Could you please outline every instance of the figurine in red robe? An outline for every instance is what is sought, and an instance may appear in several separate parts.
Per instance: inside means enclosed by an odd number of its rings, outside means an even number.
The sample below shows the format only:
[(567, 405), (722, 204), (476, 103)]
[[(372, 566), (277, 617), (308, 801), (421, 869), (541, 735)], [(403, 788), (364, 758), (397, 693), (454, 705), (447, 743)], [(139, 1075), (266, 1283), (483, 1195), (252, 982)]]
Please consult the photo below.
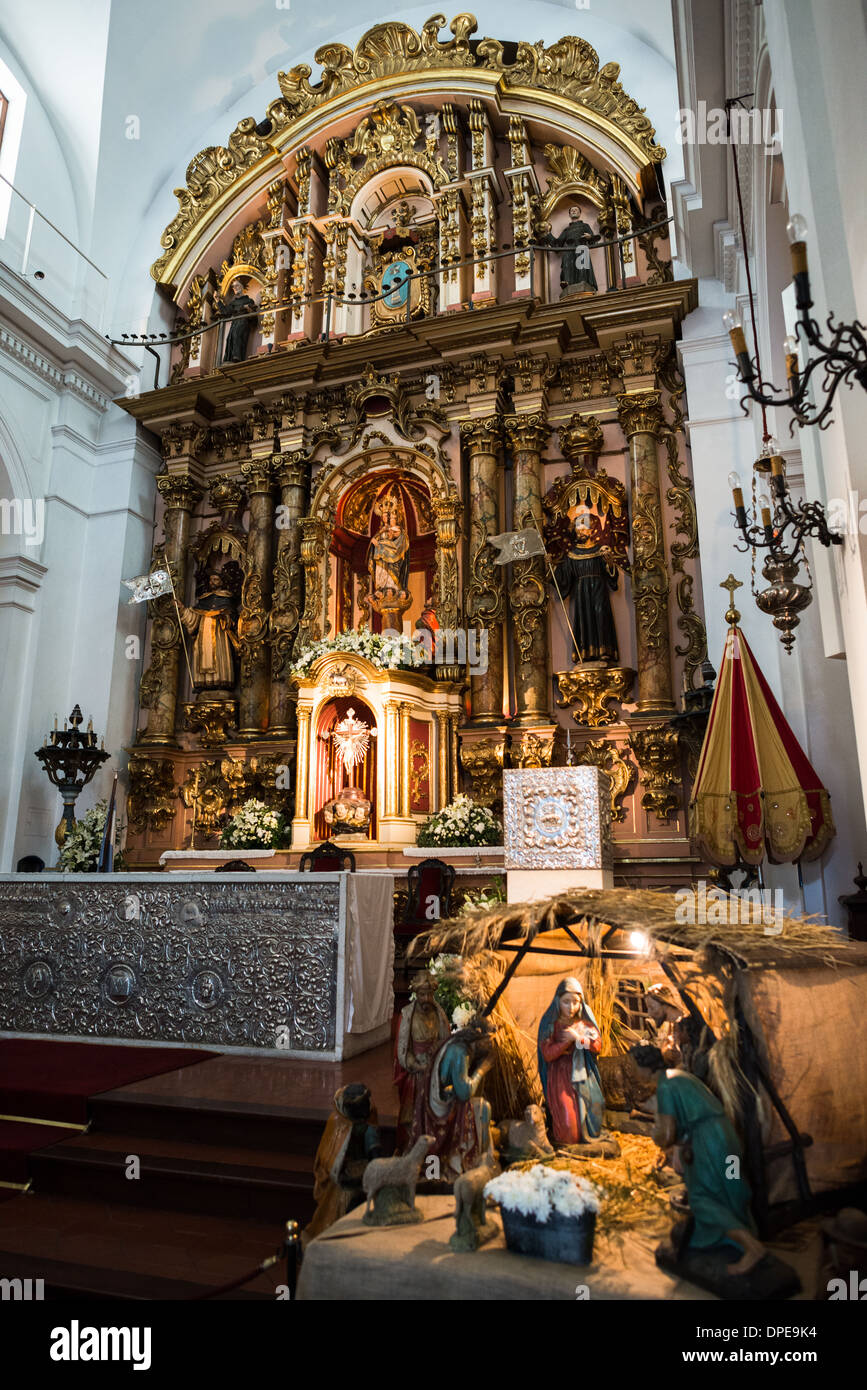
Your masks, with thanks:
[(593, 1140), (601, 1134), (605, 1103), (596, 1058), (601, 1048), (601, 1036), (596, 1020), (584, 997), (582, 986), (576, 978), (566, 978), (560, 981), (551, 1004), (541, 1019), (538, 1035), (538, 1063), (555, 1145), (571, 1145)]

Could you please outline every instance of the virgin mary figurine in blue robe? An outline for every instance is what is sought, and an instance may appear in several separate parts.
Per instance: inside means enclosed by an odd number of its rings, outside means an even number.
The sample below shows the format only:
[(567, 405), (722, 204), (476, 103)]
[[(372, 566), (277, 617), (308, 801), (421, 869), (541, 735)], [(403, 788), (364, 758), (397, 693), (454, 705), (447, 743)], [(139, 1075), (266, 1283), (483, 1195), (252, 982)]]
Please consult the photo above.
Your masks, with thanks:
[(596, 1057), (601, 1048), (601, 1033), (592, 1011), (586, 1002), (580, 982), (574, 978), (564, 978), (559, 984), (551, 1004), (541, 1019), (538, 1032), (538, 1064), (555, 1144), (572, 1145), (596, 1139), (602, 1131), (605, 1103)]

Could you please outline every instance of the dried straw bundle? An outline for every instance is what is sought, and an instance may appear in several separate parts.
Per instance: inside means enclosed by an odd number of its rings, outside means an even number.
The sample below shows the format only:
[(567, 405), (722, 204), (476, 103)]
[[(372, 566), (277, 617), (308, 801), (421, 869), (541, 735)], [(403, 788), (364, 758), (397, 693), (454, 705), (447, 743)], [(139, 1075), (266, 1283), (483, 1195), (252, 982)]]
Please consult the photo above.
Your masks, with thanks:
[[(413, 942), (413, 955), (430, 955), (443, 950), (468, 955), (496, 948), (505, 936), (512, 941), (534, 938), (538, 933), (595, 921), (625, 931), (640, 931), (652, 939), (660, 954), (675, 947), (693, 953), (712, 946), (744, 966), (767, 966), (800, 963), (831, 965), (845, 961), (854, 949), (838, 930), (811, 916), (783, 916), (780, 934), (767, 935), (761, 921), (737, 921), (693, 923), (677, 921), (681, 902), (674, 893), (621, 888), (608, 890), (577, 890), (538, 902), (501, 905), (492, 910), (469, 910), (459, 917), (443, 921)], [(728, 918), (737, 917), (738, 898), (725, 898)]]
[(541, 1162), (552, 1168), (570, 1171), (591, 1181), (600, 1189), (601, 1200), (597, 1223), (600, 1232), (615, 1238), (629, 1229), (641, 1228), (643, 1233), (653, 1237), (665, 1235), (672, 1224), (673, 1214), (669, 1201), (668, 1190), (659, 1186), (650, 1174), (658, 1162), (660, 1151), (652, 1140), (644, 1136), (630, 1135), (612, 1131), (622, 1149), (618, 1158), (598, 1159), (578, 1157), (575, 1150), (559, 1149), (553, 1158), (514, 1164), (514, 1168), (529, 1169)]

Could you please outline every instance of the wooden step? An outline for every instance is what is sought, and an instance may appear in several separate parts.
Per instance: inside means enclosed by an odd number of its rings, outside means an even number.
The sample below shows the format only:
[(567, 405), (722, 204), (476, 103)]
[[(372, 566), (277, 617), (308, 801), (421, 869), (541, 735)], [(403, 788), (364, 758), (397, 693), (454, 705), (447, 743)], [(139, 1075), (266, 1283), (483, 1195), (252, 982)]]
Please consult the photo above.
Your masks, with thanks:
[[(196, 1145), (190, 1141), (159, 1139), (141, 1134), (90, 1132), (31, 1155), (29, 1165), (34, 1191), (87, 1199), (97, 1194), (110, 1202), (277, 1222), (293, 1219), (305, 1225), (313, 1213), (313, 1169), (311, 1160), (274, 1150)], [(128, 1159), (133, 1155), (139, 1159), (139, 1177), (130, 1179)]]
[[(46, 1298), (85, 1297), (99, 1299), (197, 1299), (247, 1273), (280, 1247), (284, 1231), (280, 1223), (191, 1213), (48, 1194), (21, 1197), (0, 1205), (0, 1278), (44, 1279)], [(222, 1296), (228, 1299), (275, 1299), (277, 1287), (286, 1281), (286, 1266), (281, 1262), (243, 1288)]]

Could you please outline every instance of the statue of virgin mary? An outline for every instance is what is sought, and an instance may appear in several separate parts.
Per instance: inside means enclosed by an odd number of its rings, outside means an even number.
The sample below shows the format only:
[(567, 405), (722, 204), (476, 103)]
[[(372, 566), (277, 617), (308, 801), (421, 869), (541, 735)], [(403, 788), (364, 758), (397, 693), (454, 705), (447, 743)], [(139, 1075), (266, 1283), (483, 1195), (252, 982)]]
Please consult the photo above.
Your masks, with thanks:
[(596, 1057), (601, 1048), (601, 1034), (593, 1013), (586, 1001), (579, 981), (572, 977), (561, 980), (550, 1005), (541, 1019), (538, 1032), (538, 1065), (555, 1145), (571, 1145), (596, 1139), (602, 1131), (605, 1103)]

